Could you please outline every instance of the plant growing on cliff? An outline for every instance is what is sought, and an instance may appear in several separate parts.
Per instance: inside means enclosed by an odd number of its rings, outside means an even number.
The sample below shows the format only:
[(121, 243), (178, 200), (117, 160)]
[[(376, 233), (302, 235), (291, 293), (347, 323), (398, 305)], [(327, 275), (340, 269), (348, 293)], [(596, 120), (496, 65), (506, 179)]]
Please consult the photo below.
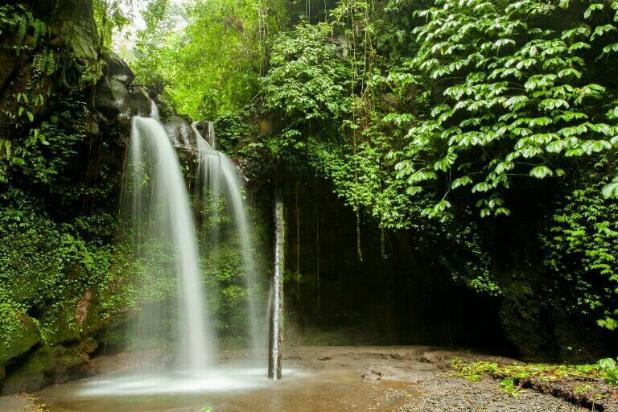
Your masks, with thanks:
[(47, 28), (44, 22), (34, 17), (31, 11), (21, 4), (15, 5), (6, 5), (0, 6), (0, 39), (3, 47), (11, 49), (19, 56), (23, 50), (32, 50), (47, 33)]
[[(422, 119), (410, 129), (406, 146), (398, 153), (397, 176), (408, 183), (408, 191), (419, 192), (436, 184), (447, 183), (448, 188), (435, 206), (449, 207), (448, 192), (467, 190), (475, 197), (482, 216), (510, 214), (502, 196), (517, 179), (527, 175), (534, 179), (557, 179), (571, 171), (574, 158), (597, 157), (602, 153), (615, 150), (618, 140), (614, 113), (616, 92), (606, 71), (599, 75), (598, 66), (613, 70), (616, 10), (614, 1), (604, 5), (591, 2), (577, 3), (564, 1), (557, 5), (534, 1), (513, 3), (503, 8), (499, 2), (480, 1), (470, 4), (446, 0), (417, 14), (428, 22), (414, 29), (419, 52), (405, 64), (411, 69), (415, 84), (432, 85), (424, 93), (429, 103), (420, 115)], [(560, 17), (568, 14), (574, 17), (567, 22)], [(607, 13), (599, 12), (607, 7)]]
[[(430, 6), (416, 2), (382, 2), (383, 10), (361, 1), (339, 1), (332, 13), (330, 23), (301, 24), (278, 36), (271, 50), (269, 70), (263, 78), (263, 108), (269, 117), (286, 119), (259, 140), (271, 153), (295, 165), (306, 164), (333, 184), (333, 191), (360, 216), (362, 211), (376, 219), (384, 229), (411, 229), (420, 234), (437, 234), (429, 220), (439, 220), (452, 238), (477, 219), (468, 213), (475, 209), (479, 217), (507, 219), (513, 212), (522, 217), (528, 211), (512, 199), (540, 192), (563, 199), (554, 214), (551, 201), (538, 205), (540, 210), (557, 217), (563, 208), (578, 212), (578, 217), (553, 223), (543, 245), (551, 256), (546, 263), (552, 279), (577, 293), (564, 292), (565, 306), (585, 316), (594, 316), (601, 327), (615, 328), (615, 278), (611, 266), (618, 250), (613, 238), (614, 224), (600, 216), (612, 209), (616, 186), (615, 156), (618, 145), (618, 91), (615, 83), (618, 33), (618, 2), (518, 2), (480, 1), (464, 2), (442, 0)], [(476, 242), (467, 249), (487, 258), (482, 265), (472, 264), (477, 259), (459, 260), (441, 256), (438, 260), (446, 271), (475, 289), (498, 296), (509, 283), (492, 271), (487, 246), (482, 239), (488, 230), (475, 227)], [(572, 243), (564, 233), (580, 225), (587, 227)], [(584, 190), (573, 198), (574, 190)], [(468, 264), (473, 270), (460, 270)], [(327, 62), (318, 57), (328, 54)]]
[(618, 328), (618, 307), (615, 302), (618, 295), (618, 273), (616, 269), (618, 260), (618, 201), (606, 199), (600, 194), (600, 189), (609, 177), (597, 183), (591, 183), (580, 189), (575, 190), (564, 199), (562, 207), (555, 211), (551, 218), (551, 223), (543, 239), (547, 253), (546, 264), (555, 274), (559, 282), (566, 283), (574, 298), (568, 302), (573, 302), (572, 312), (595, 316), (599, 326), (612, 330)]

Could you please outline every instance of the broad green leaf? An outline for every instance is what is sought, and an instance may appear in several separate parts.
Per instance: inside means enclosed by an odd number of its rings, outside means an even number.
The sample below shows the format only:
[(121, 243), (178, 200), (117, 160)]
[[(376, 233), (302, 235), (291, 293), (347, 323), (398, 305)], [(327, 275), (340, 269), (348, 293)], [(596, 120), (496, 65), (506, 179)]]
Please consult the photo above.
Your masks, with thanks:
[(546, 166), (542, 165), (540, 165), (533, 168), (529, 171), (530, 176), (534, 177), (538, 179), (542, 179), (548, 176), (553, 176), (553, 173), (551, 169)]
[(612, 182), (606, 185), (602, 188), (602, 194), (604, 198), (609, 199), (614, 199), (618, 200), (618, 177), (616, 177)]

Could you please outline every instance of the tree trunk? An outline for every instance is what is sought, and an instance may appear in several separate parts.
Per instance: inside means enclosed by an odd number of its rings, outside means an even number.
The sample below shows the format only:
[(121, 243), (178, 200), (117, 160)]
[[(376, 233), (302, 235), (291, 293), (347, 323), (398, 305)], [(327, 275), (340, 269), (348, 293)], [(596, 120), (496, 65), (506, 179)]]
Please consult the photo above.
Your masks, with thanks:
[(282, 374), (281, 355), (282, 346), (283, 298), (283, 280), (285, 265), (285, 231), (284, 208), (283, 202), (280, 191), (276, 188), (275, 195), (275, 205), (274, 210), (275, 232), (274, 273), (272, 288), (272, 295), (270, 313), (270, 328), (269, 351), (268, 378), (275, 380), (279, 380)]

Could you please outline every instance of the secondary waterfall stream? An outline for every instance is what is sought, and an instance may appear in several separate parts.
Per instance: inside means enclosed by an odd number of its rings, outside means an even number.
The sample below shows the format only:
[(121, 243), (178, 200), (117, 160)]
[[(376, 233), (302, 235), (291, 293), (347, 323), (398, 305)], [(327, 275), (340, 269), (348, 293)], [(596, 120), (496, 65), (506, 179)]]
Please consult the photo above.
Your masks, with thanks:
[[(256, 264), (251, 245), (250, 227), (247, 215), (247, 209), (243, 199), (241, 190), (242, 186), (238, 171), (232, 161), (223, 153), (216, 150), (216, 139), (212, 123), (207, 122), (207, 140), (200, 134), (195, 122), (191, 125), (195, 133), (199, 155), (198, 178), (198, 186), (201, 190), (203, 200), (225, 201), (232, 218), (235, 230), (237, 234), (245, 280), (245, 286), (248, 292), (247, 303), (249, 334), (251, 342), (252, 358), (258, 358), (265, 349), (266, 335), (259, 333), (260, 313), (266, 311), (260, 311), (256, 296), (257, 284)], [(218, 227), (213, 227), (211, 231), (211, 238), (214, 243), (218, 241)]]

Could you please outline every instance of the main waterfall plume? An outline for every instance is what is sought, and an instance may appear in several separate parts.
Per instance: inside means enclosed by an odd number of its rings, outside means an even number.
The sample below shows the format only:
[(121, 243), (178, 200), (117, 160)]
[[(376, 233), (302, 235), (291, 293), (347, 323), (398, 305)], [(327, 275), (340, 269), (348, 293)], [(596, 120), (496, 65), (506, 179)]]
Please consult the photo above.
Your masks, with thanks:
[[(142, 309), (132, 338), (139, 346), (158, 339), (167, 343), (172, 342), (171, 352), (174, 356), (176, 368), (184, 370), (205, 371), (215, 351), (215, 342), (200, 273), (195, 229), (187, 191), (177, 156), (162, 124), (156, 119), (136, 116), (133, 120), (130, 151), (131, 192), (131, 221), (137, 258), (143, 262), (144, 276), (148, 283), (141, 286), (145, 293), (157, 294), (157, 288), (170, 284), (177, 289), (176, 299), (168, 305), (163, 305), (158, 302)], [(168, 323), (177, 325), (174, 329)]]

